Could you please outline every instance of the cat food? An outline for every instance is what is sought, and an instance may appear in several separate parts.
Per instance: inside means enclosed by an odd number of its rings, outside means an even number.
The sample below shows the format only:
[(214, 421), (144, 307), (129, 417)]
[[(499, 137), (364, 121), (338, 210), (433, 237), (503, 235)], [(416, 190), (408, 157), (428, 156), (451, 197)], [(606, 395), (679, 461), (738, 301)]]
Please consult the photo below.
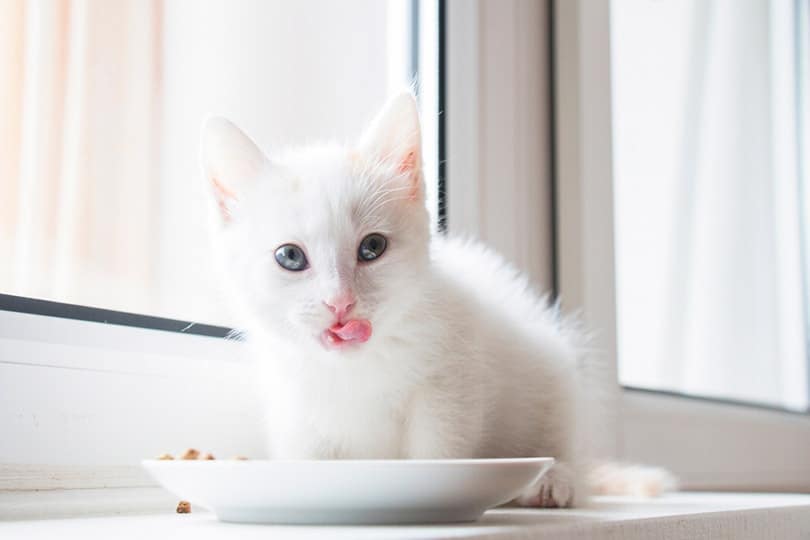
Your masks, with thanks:
[[(189, 448), (177, 459), (186, 460), (204, 460), (208, 461), (216, 459), (214, 455), (209, 452), (202, 454), (197, 449)], [(179, 501), (176, 508), (176, 513), (181, 514), (191, 513), (191, 504), (187, 501)], [(174, 460), (175, 458), (170, 453), (164, 453), (155, 458), (158, 460)], [(246, 460), (249, 458), (242, 456), (234, 456), (232, 460)]]
[[(174, 458), (172, 454), (164, 453), (156, 457), (157, 460), (173, 460), (177, 459), (184, 460), (204, 460), (208, 461), (217, 459), (212, 453), (208, 452), (202, 454), (199, 450), (192, 448), (188, 448), (179, 458)], [(244, 456), (238, 455), (231, 458), (233, 460), (247, 460), (248, 458)]]
[(197, 450), (193, 448), (188, 448), (182, 456), (181, 459), (186, 460), (195, 460), (199, 458), (200, 452)]

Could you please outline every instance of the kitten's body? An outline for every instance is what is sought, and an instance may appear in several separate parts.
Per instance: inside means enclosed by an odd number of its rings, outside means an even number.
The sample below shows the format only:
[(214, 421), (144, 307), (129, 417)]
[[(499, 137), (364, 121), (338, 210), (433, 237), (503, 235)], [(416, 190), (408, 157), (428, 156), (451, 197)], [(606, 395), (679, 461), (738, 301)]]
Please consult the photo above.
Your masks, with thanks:
[[(576, 432), (575, 410), (577, 349), (560, 326), (556, 315), (498, 255), (474, 243), (434, 237), (431, 264), (413, 294), (417, 296), (397, 325), (370, 340), (355, 354), (337, 359), (331, 351), (302, 351), (298, 343), (268, 333), (255, 334), (254, 354), (261, 364), (267, 384), (270, 455), (279, 458), (451, 458), (552, 456), (570, 469), (577, 461), (574, 455)], [(564, 506), (578, 477), (570, 470), (564, 472), (556, 503)]]
[[(565, 331), (556, 314), (528, 287), (527, 280), (492, 252), (477, 244), (431, 236), (424, 198), (418, 121), (413, 97), (404, 93), (391, 101), (356, 147), (325, 146), (268, 158), (242, 133), (226, 120), (210, 120), (203, 137), (203, 160), (206, 177), (211, 180), (222, 219), (216, 235), (231, 295), (240, 307), (268, 402), (268, 442), (272, 458), (442, 458), (552, 456), (558, 460), (551, 472), (519, 500), (526, 505), (565, 506), (582, 494), (580, 407), (579, 353), (576, 336)], [(385, 236), (388, 247), (374, 260), (362, 260), (358, 247), (371, 233)], [(278, 259), (279, 248), (294, 245), (307, 265), (290, 272)], [(351, 326), (364, 332), (348, 332), (348, 341), (335, 338)]]
[[(273, 371), (278, 386), (271, 394), (273, 423), (282, 427), (291, 410), (301, 413), (294, 431), (300, 431), (305, 443), (294, 442), (297, 437), (279, 437), (271, 443), (275, 455), (292, 457), (304, 452), (310, 457), (491, 457), (530, 456), (545, 448), (545, 455), (556, 455), (567, 446), (567, 433), (555, 437), (545, 428), (568, 414), (561, 402), (570, 402), (572, 366), (575, 353), (557, 329), (555, 320), (538, 299), (525, 291), (525, 283), (494, 254), (476, 245), (438, 238), (433, 241), (435, 257), (414, 295), (418, 296), (397, 325), (377, 334), (356, 353), (337, 358), (331, 351), (302, 351), (300, 344), (266, 334), (257, 343), (256, 355), (268, 358), (262, 365)], [(442, 424), (438, 433), (431, 434), (432, 424)], [(546, 417), (555, 410), (555, 419)]]

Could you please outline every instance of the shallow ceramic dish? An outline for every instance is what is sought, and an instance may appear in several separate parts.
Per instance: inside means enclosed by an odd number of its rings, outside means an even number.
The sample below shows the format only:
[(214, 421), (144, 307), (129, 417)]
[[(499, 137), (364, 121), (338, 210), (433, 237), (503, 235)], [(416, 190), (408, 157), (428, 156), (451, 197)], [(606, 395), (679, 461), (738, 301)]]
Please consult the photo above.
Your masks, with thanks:
[(553, 465), (553, 458), (516, 458), (506, 459), (417, 460), (324, 460), (302, 461), (270, 460), (174, 461), (144, 460), (143, 465), (160, 484), (180, 498), (209, 509), (222, 521), (262, 523), (317, 524), (381, 524), (459, 522), (476, 520), (488, 509), (512, 500), (524, 489), (539, 479)]

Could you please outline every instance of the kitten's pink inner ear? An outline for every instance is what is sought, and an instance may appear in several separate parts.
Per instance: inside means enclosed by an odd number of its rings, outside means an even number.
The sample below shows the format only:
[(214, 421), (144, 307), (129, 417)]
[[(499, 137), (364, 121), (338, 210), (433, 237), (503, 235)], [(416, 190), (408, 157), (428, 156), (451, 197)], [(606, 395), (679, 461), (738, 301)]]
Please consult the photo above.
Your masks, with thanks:
[(200, 143), (202, 167), (205, 181), (210, 182), (210, 188), (217, 204), (222, 222), (226, 224), (232, 220), (237, 200), (237, 194), (242, 195), (247, 187), (252, 184), (268, 164), (267, 158), (254, 142), (242, 131), (230, 121), (221, 117), (208, 117), (203, 124)]
[(400, 162), (398, 169), (398, 172), (403, 173), (408, 173), (411, 185), (411, 189), (408, 196), (412, 199), (416, 199), (419, 195), (420, 181), (418, 167), (418, 153), (414, 150), (410, 150)]
[(215, 178), (211, 178), (215, 196), (220, 213), (224, 222), (228, 224), (231, 220), (231, 215), (230, 206), (236, 199), (236, 194)]
[(403, 176), (402, 181), (408, 180), (410, 189), (408, 198), (412, 200), (420, 199), (423, 195), (421, 167), (421, 135), (416, 100), (409, 91), (404, 91), (391, 98), (366, 130), (360, 140), (359, 147), (362, 153), (372, 162), (384, 162), (395, 166), (394, 171)]
[(400, 173), (413, 172), (415, 171), (417, 163), (416, 152), (412, 150), (404, 157), (400, 163), (399, 170)]

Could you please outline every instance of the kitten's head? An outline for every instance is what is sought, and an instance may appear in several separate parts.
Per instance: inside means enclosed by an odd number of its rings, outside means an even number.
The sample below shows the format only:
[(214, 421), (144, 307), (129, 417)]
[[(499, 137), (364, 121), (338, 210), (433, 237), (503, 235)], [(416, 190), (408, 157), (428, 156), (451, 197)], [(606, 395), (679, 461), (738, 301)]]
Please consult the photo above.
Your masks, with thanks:
[(397, 327), (401, 316), (413, 300), (428, 262), (429, 220), (424, 201), (419, 122), (414, 97), (407, 92), (392, 98), (353, 147), (325, 145), (266, 155), (241, 130), (223, 118), (208, 119), (202, 133), (202, 164), (217, 210), (215, 233), (227, 281), (238, 303), (249, 312), (253, 326), (322, 350), (356, 351), (365, 349)]

